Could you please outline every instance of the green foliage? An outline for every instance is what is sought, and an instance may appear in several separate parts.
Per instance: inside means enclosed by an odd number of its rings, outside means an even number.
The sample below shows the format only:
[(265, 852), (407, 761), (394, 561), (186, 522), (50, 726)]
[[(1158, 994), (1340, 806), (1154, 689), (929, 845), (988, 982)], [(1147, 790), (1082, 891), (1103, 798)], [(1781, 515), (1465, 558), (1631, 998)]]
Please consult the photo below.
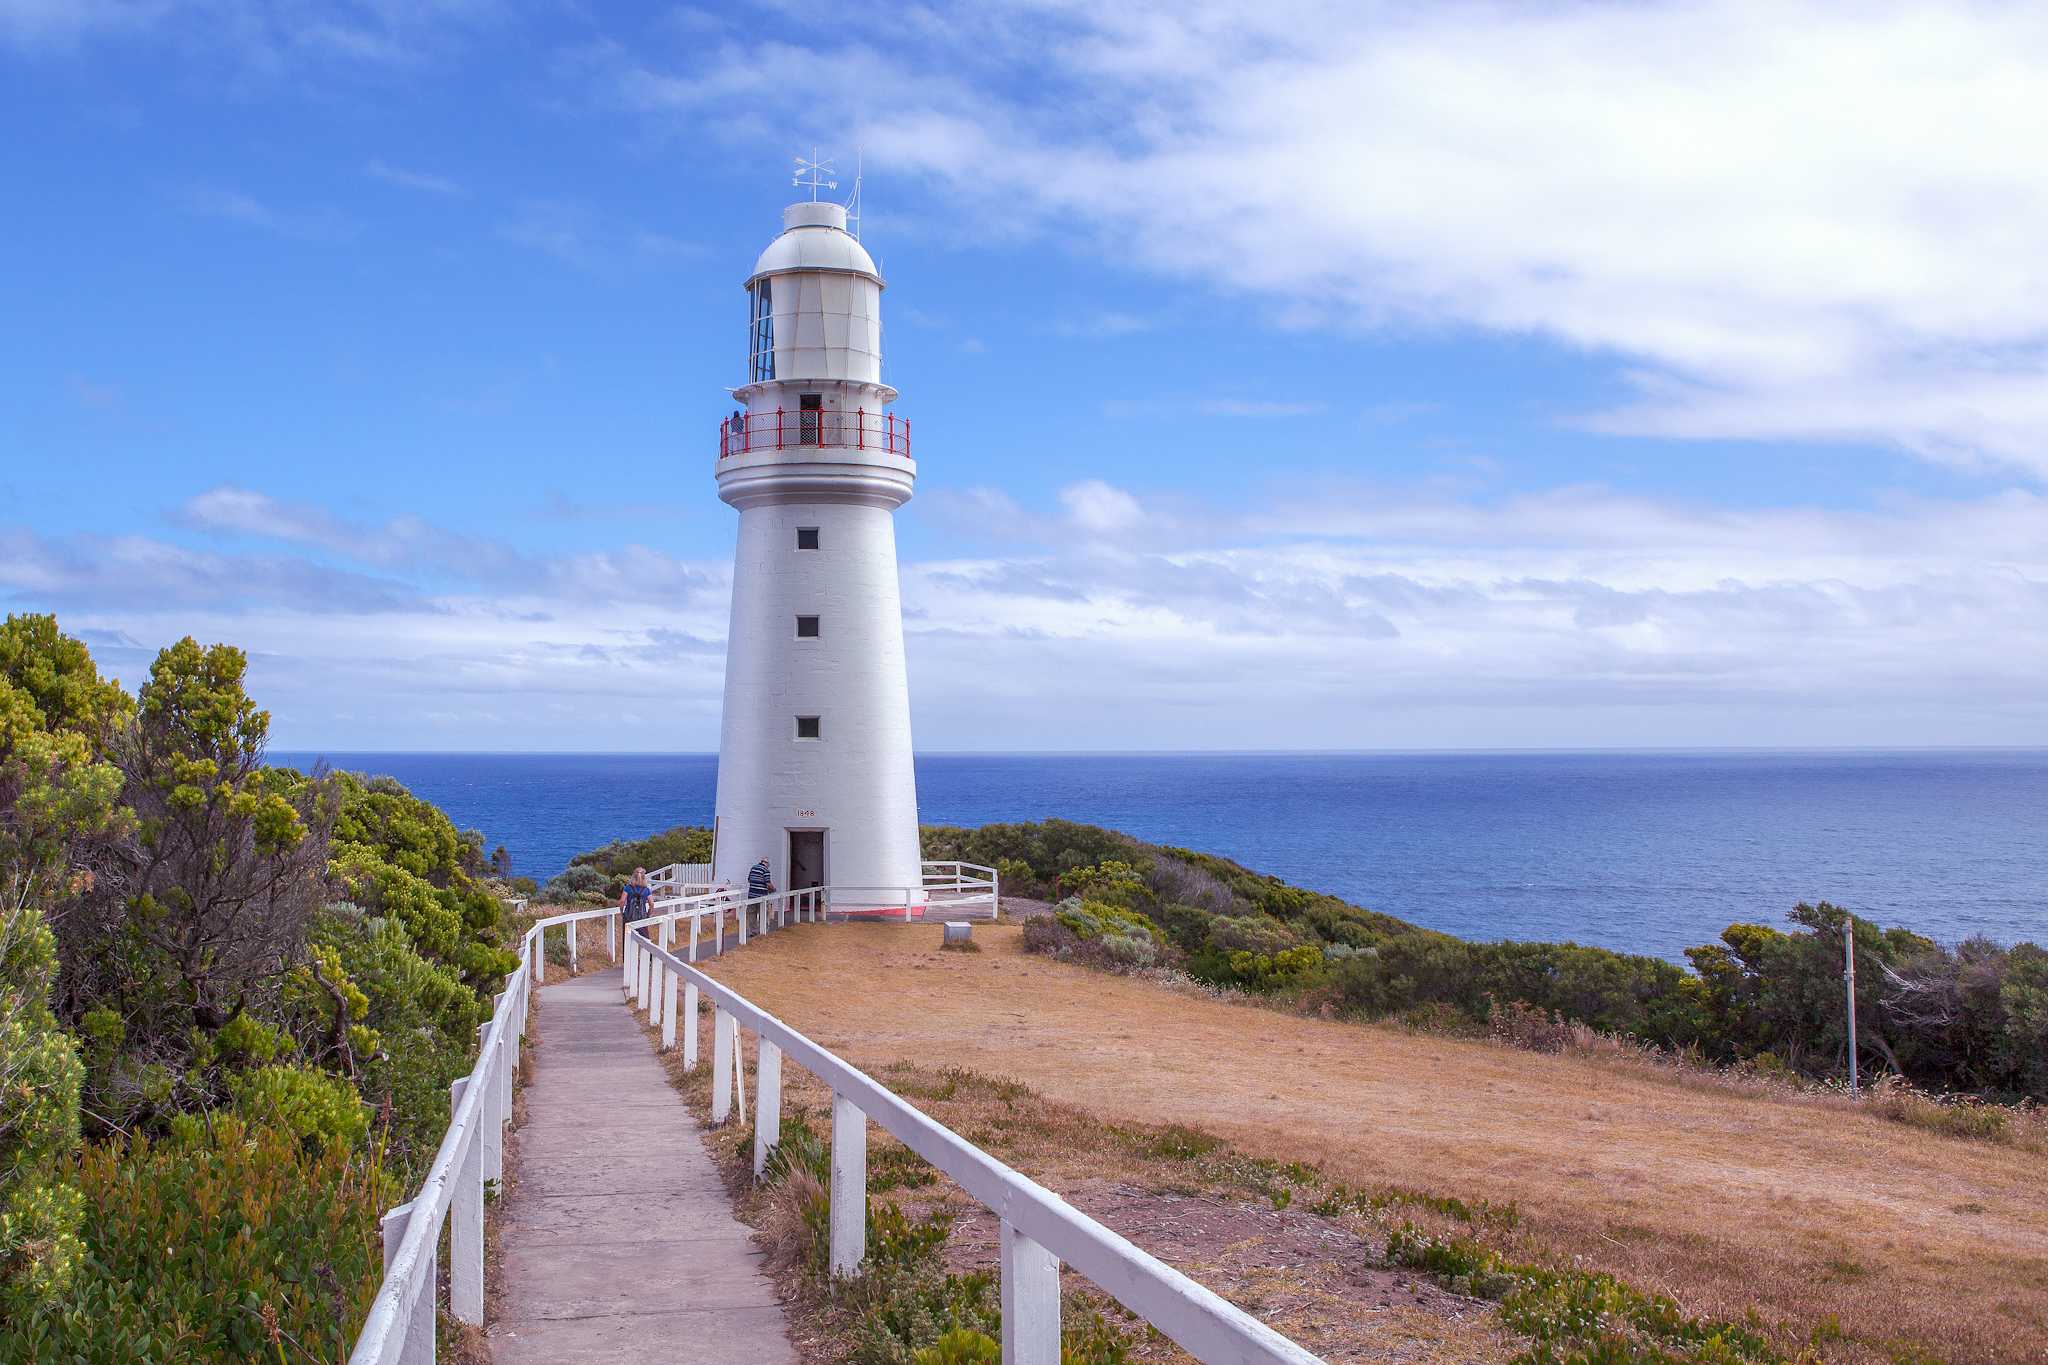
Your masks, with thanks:
[[(389, 779), (308, 775), (264, 765), (269, 718), (246, 693), (243, 653), (186, 639), (161, 652), (135, 702), (94, 672), (89, 654), (42, 616), (0, 625), (0, 1309), (0, 1358), (107, 1359), (341, 1358), (377, 1276), (377, 1217), (399, 1188), (384, 1172), (417, 1173), (447, 1125), (447, 1083), (466, 1071), (488, 994), (517, 959), (503, 948), (503, 909), (481, 883), (484, 841)], [(122, 1136), (78, 1149), (81, 1097), (98, 1133)], [(323, 909), (337, 889), (359, 901)]]
[(341, 799), (328, 875), (343, 898), (373, 912), (400, 920), (417, 951), (435, 963), (452, 968), (478, 993), (489, 992), (516, 964), (516, 956), (502, 947), (507, 930), (502, 903), (476, 879), (476, 861), (464, 852), (473, 848), (440, 810), (407, 792), (394, 779), (338, 774)]
[(1270, 955), (1240, 950), (1229, 955), (1229, 969), (1232, 982), (1251, 990), (1269, 992), (1295, 987), (1321, 975), (1324, 962), (1323, 952), (1317, 946), (1302, 944)]
[(364, 1136), (369, 1122), (355, 1090), (342, 1080), (307, 1067), (274, 1064), (231, 1076), (227, 1084), (237, 1112), (254, 1126), (273, 1127), (318, 1146), (336, 1142), (352, 1145)]
[(62, 1173), (62, 1163), (79, 1141), (79, 1107), (83, 1070), (76, 1046), (49, 1006), (60, 969), (57, 942), (45, 916), (90, 887), (90, 875), (74, 867), (69, 852), (77, 842), (118, 831), (120, 771), (105, 758), (106, 742), (132, 709), (117, 685), (101, 680), (83, 644), (61, 634), (50, 616), (12, 616), (0, 625), (0, 1311), (0, 1316), (31, 1309), (66, 1288), (80, 1255), (81, 1198)]
[(600, 904), (616, 899), (617, 892), (606, 894), (612, 880), (598, 868), (585, 864), (573, 864), (548, 883), (542, 893), (544, 899), (549, 902), (563, 905)]
[(1405, 1222), (1388, 1239), (1387, 1260), (1435, 1275), (1455, 1292), (1500, 1301), (1503, 1322), (1532, 1341), (1532, 1349), (1516, 1359), (1534, 1365), (1568, 1361), (1599, 1362), (1701, 1361), (1777, 1363), (1786, 1359), (1758, 1334), (1737, 1324), (1688, 1318), (1671, 1298), (1642, 1292), (1608, 1274), (1517, 1264), (1470, 1238), (1435, 1238)]
[[(708, 863), (712, 857), (712, 832), (708, 827), (678, 826), (640, 840), (615, 842), (576, 856), (565, 871), (564, 878), (585, 869), (598, 875), (596, 880), (586, 887), (602, 901), (615, 901), (636, 866), (652, 870), (674, 863)], [(573, 884), (581, 890), (587, 884), (580, 879)], [(566, 888), (571, 884), (558, 877), (551, 888), (559, 881)]]
[(1002, 1365), (1001, 1345), (997, 1340), (983, 1333), (966, 1329), (955, 1329), (945, 1333), (931, 1346), (914, 1351), (911, 1358), (913, 1365)]
[(343, 1359), (382, 1276), (378, 1216), (399, 1194), (377, 1166), (339, 1143), (313, 1149), (290, 1134), (222, 1117), (211, 1126), (187, 1124), (187, 1138), (98, 1144), (85, 1149), (71, 1172), (87, 1208), (85, 1263), (69, 1290), (26, 1312), (0, 1316), (0, 1359), (12, 1361), (241, 1361), (257, 1359)]
[(302, 1026), (330, 1036), (338, 1026), (366, 1031), (352, 1037), (351, 1048), (358, 1060), (356, 1083), (364, 1098), (380, 1111), (387, 1165), (410, 1185), (429, 1161), (448, 1122), (448, 1085), (469, 1071), (477, 1026), (488, 1019), (488, 1006), (449, 968), (418, 953), (403, 925), (393, 918), (368, 916), (352, 905), (335, 905), (318, 915), (313, 928), (314, 951), (329, 955), (327, 974), (351, 1006), (345, 1013), (307, 969), (298, 977), (297, 998)]
[(1106, 902), (1085, 900), (1061, 902), (1056, 914), (1057, 920), (1085, 941), (1119, 934), (1154, 938), (1160, 933), (1144, 915)]
[[(1289, 993), (1307, 1007), (1367, 1017), (1420, 1018), (1483, 1035), (1500, 1009), (1727, 1061), (1747, 1061), (1810, 1077), (1840, 1076), (1847, 1063), (1841, 991), (1842, 909), (1827, 904), (1795, 906), (1789, 930), (1754, 924), (1731, 925), (1718, 943), (1689, 950), (1692, 971), (1661, 959), (1569, 943), (1470, 943), (1282, 882), (1212, 855), (1155, 845), (1070, 821), (924, 829), (924, 855), (1000, 866), (1009, 891), (1058, 886), (1084, 894), (1060, 905), (1055, 922), (1027, 921), (1026, 948), (1114, 969), (1163, 959), (1206, 982), (1239, 990)], [(2048, 951), (2028, 942), (2009, 949), (1978, 939), (1947, 950), (1922, 936), (1857, 918), (1858, 1029), (1865, 1072), (1895, 1069), (1918, 1083), (2000, 1099), (2048, 1099)], [(1945, 1116), (1942, 1122), (1967, 1126), (1980, 1120)]]
[(1154, 897), (1143, 881), (1139, 868), (1120, 859), (1107, 859), (1098, 864), (1074, 869), (1059, 878), (1062, 888), (1085, 901), (1130, 909), (1149, 902)]
[(805, 1114), (793, 1111), (782, 1114), (778, 1139), (769, 1149), (763, 1166), (762, 1183), (772, 1186), (781, 1185), (794, 1173), (801, 1171), (809, 1174), (822, 1185), (829, 1183), (830, 1157), (826, 1140), (810, 1127)]

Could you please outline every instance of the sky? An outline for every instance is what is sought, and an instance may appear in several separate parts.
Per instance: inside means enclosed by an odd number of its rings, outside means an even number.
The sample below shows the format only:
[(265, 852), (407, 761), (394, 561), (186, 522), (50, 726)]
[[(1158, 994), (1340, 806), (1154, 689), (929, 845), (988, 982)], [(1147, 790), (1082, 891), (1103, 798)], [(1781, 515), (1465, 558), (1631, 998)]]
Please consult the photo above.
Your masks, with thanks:
[(0, 0), (0, 611), (51, 611), (129, 686), (180, 636), (241, 645), (281, 749), (714, 750), (736, 515), (715, 497), (716, 430), (746, 363), (744, 275), (779, 225), (797, 152), (863, 169), (862, 237), (883, 268), (886, 373), (916, 434), (918, 496), (897, 515), (915, 732), (921, 750), (2048, 745), (2048, 10), (2038, 5), (1138, 3), (990, 0), (955, 7), (799, 1), (720, 8), (453, 0)]

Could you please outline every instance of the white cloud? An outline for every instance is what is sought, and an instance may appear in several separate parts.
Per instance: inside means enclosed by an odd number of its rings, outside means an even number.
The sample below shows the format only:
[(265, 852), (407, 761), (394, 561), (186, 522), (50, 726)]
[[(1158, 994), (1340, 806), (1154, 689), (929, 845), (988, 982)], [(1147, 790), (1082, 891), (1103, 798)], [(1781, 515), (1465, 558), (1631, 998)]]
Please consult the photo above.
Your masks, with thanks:
[(193, 186), (182, 193), (179, 203), (188, 212), (307, 242), (326, 243), (338, 242), (353, 236), (357, 227), (346, 215), (327, 207), (308, 209), (281, 209), (240, 191), (210, 186)]
[(1123, 490), (1100, 480), (1085, 480), (1062, 489), (1059, 496), (1071, 522), (1082, 531), (1103, 536), (1128, 529), (1143, 521), (1143, 510), (1135, 497)]
[(1217, 289), (1271, 298), (1282, 318), (1348, 327), (1467, 326), (1510, 337), (1535, 333), (1617, 361), (1640, 378), (1638, 399), (1585, 419), (1602, 430), (1892, 443), (1938, 460), (2048, 470), (2048, 186), (2038, 156), (2048, 137), (2048, 9), (2023, 5), (1826, 4), (1788, 0), (1396, 8), (1311, 0), (1269, 5), (1019, 3), (922, 16), (885, 49), (849, 41), (708, 51), (699, 67), (666, 73), (615, 48), (593, 62), (610, 95), (649, 114), (697, 113), (746, 101), (796, 65), (815, 73), (803, 117), (844, 124), (873, 160), (955, 189), (963, 213), (985, 223), (989, 165), (1005, 166), (1007, 225)]
[[(973, 528), (971, 558), (905, 558), (903, 588), (919, 742), (931, 748), (2048, 743), (2048, 634), (2048, 495), (2018, 490), (1968, 501), (1903, 500), (1859, 512), (1795, 507), (1735, 510), (1576, 486), (1481, 500), (1404, 486), (1304, 486), (1262, 506), (1160, 509), (1107, 482), (1071, 484), (1039, 511), (994, 488), (930, 491), (939, 524)], [(542, 555), (402, 517), (366, 524), (236, 487), (189, 499), (177, 519), (213, 541), (201, 549), (140, 533), (58, 539), (0, 528), (0, 606), (55, 611), (134, 671), (155, 647), (188, 633), (249, 647), (261, 697), (293, 741), (707, 749), (715, 744), (730, 580), (725, 546), (703, 545), (694, 561), (636, 544)], [(420, 713), (501, 715), (502, 725), (423, 729)]]
[(373, 159), (365, 165), (364, 173), (370, 177), (398, 187), (446, 197), (466, 196), (467, 191), (457, 182), (441, 176), (394, 166), (380, 159)]

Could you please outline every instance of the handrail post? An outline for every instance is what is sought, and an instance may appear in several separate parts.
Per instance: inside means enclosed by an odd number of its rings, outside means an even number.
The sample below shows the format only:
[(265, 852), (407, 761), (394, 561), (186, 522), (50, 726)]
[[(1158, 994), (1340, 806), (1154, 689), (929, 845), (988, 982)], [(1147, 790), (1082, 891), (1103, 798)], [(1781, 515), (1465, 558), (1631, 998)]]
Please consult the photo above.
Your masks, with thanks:
[(690, 919), (689, 950), (687, 960), (694, 965), (698, 960), (698, 947), (701, 916), (693, 913)]
[(856, 1103), (835, 1091), (833, 1099), (829, 1199), (829, 1271), (834, 1277), (853, 1275), (865, 1256), (866, 1170), (866, 1116)]
[(607, 947), (611, 960), (616, 964), (619, 956), (619, 947), (617, 939), (617, 932), (619, 925), (620, 912), (616, 912), (606, 917), (606, 929)]
[(571, 921), (564, 926), (567, 937), (569, 964), (569, 970), (572, 976), (578, 972), (578, 943), (580, 923), (576, 921)]
[(676, 1006), (677, 974), (664, 962), (662, 968), (663, 982), (659, 996), (662, 1007), (662, 1048), (664, 1052), (673, 1050), (676, 1040)]
[(685, 1073), (693, 1071), (698, 1061), (699, 1028), (698, 1019), (699, 1006), (697, 985), (693, 982), (685, 982), (682, 1007), (683, 1013), (682, 1060)]
[(647, 953), (650, 962), (649, 997), (647, 1003), (648, 1023), (656, 1026), (663, 1022), (662, 1007), (664, 1003), (665, 978), (668, 971), (666, 964), (659, 959), (652, 950)]
[(733, 1083), (732, 1075), (735, 1062), (736, 1020), (730, 1012), (714, 1004), (712, 1124), (716, 1126), (724, 1125), (730, 1115)]
[(541, 984), (545, 984), (545, 929), (541, 928), (534, 936), (528, 952), (534, 976)]
[[(479, 1116), (488, 1118), (483, 1136), (485, 1142), (483, 1176), (486, 1181), (502, 1180), (502, 1125), (505, 1094), (509, 1092), (509, 1086), (498, 1085), (496, 1073), (501, 1069), (501, 1062), (509, 1058), (509, 1048), (501, 1044), (499, 1054), (494, 1056), (489, 1065), (488, 1087), (479, 1106)], [(477, 1033), (480, 1050), (487, 1039), (491, 1024), (478, 1025)]]
[[(458, 1321), (481, 1325), (484, 1311), (484, 1239), (482, 1151), (479, 1132), (472, 1126), (454, 1179), (449, 1217), (450, 1281), (450, 1310)], [(450, 1085), (451, 1118), (459, 1109), (471, 1079), (463, 1077)], [(488, 1114), (481, 1095), (474, 1116), (481, 1123), (495, 1123), (495, 1115)]]
[[(438, 1246), (437, 1237), (426, 1240), (424, 1262), (415, 1267), (415, 1283), (410, 1287), (414, 1296), (411, 1311), (398, 1325), (399, 1347), (396, 1359), (397, 1365), (432, 1365), (435, 1351), (435, 1324)], [(414, 1206), (413, 1201), (393, 1207), (380, 1220), (384, 1271), (387, 1276), (403, 1242)]]
[(779, 1141), (781, 1088), (780, 1077), (782, 1053), (780, 1046), (763, 1034), (757, 1039), (756, 1118), (753, 1149), (753, 1170), (757, 1180), (762, 1176), (768, 1153)]
[(1061, 1307), (1058, 1258), (1004, 1220), (1000, 1227), (1000, 1291), (1002, 1331), (1002, 1358), (1005, 1365), (1060, 1365)]

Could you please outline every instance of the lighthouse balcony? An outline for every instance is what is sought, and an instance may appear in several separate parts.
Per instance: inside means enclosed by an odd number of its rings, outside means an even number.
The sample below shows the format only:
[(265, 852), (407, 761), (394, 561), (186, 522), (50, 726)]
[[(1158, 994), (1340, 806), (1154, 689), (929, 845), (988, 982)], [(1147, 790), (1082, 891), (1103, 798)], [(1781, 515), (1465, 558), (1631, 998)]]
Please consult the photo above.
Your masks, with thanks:
[(721, 460), (741, 455), (821, 447), (839, 448), (911, 458), (910, 421), (892, 413), (834, 409), (779, 410), (731, 416), (719, 424), (719, 456)]

